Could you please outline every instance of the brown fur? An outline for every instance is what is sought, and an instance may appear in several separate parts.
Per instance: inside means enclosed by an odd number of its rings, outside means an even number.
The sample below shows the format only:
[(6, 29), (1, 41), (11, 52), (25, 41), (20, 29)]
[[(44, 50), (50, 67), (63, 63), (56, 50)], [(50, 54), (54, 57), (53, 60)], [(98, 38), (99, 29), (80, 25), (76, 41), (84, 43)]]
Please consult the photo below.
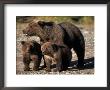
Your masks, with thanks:
[(70, 62), (72, 57), (72, 53), (70, 49), (65, 45), (59, 45), (49, 42), (44, 43), (41, 47), (42, 53), (43, 53), (45, 57), (44, 58), (46, 57), (45, 61), (47, 66), (47, 70), (50, 71), (50, 66), (52, 61), (55, 62), (56, 62), (56, 69), (57, 71), (66, 70), (68, 68), (69, 64), (68, 62)]
[(29, 65), (32, 60), (34, 63), (33, 70), (38, 70), (39, 68), (42, 57), (41, 47), (40, 44), (39, 44), (35, 41), (23, 41), (21, 42), (22, 46), (22, 50), (23, 58), (24, 67), (24, 71), (29, 71), (30, 69)]
[(30, 23), (26, 29), (22, 31), (24, 32), (23, 33), (28, 35), (30, 36), (35, 35), (40, 37), (41, 41), (41, 42), (45, 43), (45, 42), (49, 41), (53, 43), (55, 43), (59, 45), (65, 44), (66, 45), (71, 49), (73, 48), (76, 53), (78, 58), (78, 62), (77, 66), (80, 68), (84, 67), (84, 63), (85, 49), (85, 43), (84, 38), (80, 30), (79, 29), (79, 28), (72, 24), (68, 22), (65, 22), (57, 24), (53, 22), (37, 21), (39, 22), (34, 22)]

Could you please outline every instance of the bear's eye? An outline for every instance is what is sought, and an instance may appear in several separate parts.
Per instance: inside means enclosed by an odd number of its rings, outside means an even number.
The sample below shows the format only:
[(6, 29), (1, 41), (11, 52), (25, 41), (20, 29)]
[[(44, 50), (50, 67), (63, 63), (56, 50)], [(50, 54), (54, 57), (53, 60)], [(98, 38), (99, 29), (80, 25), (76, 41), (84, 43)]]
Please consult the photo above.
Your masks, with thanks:
[(29, 44), (27, 44), (26, 47), (28, 48), (32, 45)]
[(46, 48), (43, 47), (41, 48), (43, 52), (46, 51)]
[(49, 38), (46, 38), (46, 41), (49, 41)]
[(48, 51), (48, 49), (46, 48), (44, 48), (43, 51)]
[(48, 50), (46, 49), (48, 48), (43, 48), (44, 51)]
[(51, 52), (51, 47), (48, 47), (48, 51)]

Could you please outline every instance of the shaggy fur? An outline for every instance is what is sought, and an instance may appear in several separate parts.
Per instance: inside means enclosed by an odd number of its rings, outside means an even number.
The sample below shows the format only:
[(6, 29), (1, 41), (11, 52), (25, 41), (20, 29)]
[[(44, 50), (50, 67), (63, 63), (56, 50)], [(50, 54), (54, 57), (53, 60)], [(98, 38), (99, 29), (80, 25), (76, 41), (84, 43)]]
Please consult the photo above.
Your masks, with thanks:
[(55, 43), (59, 45), (65, 44), (66, 45), (71, 49), (73, 48), (76, 53), (78, 58), (78, 62), (77, 66), (80, 68), (82, 68), (84, 65), (85, 48), (85, 43), (84, 38), (80, 30), (79, 29), (79, 28), (72, 24), (67, 22), (65, 22), (57, 24), (53, 22), (49, 22), (39, 21), (38, 22), (34, 22), (30, 23), (26, 29), (22, 31), (24, 32), (23, 33), (28, 35), (29, 36), (35, 35), (40, 37), (42, 43), (44, 43), (48, 41), (53, 42), (51, 43)]
[(66, 70), (67, 69), (72, 58), (72, 53), (70, 49), (65, 45), (58, 45), (54, 43), (49, 42), (45, 42), (47, 43), (44, 43), (41, 47), (42, 52), (44, 55), (46, 59), (45, 60), (47, 66), (47, 70), (50, 71), (50, 66), (52, 61), (55, 62), (56, 62), (56, 69), (57, 71)]
[(24, 67), (24, 71), (29, 71), (30, 69), (29, 65), (32, 60), (34, 63), (33, 71), (34, 70), (38, 70), (39, 67), (41, 62), (42, 56), (41, 45), (39, 44), (35, 41), (23, 41), (21, 42), (22, 46), (22, 50), (23, 58)]

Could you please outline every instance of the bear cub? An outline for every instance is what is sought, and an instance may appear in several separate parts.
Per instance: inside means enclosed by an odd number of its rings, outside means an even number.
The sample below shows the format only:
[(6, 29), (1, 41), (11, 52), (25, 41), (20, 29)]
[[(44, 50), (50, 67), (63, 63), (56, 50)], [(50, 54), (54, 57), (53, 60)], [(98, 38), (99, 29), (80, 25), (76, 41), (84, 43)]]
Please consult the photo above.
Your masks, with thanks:
[(70, 49), (70, 47), (69, 49), (66, 45), (62, 44), (64, 45), (59, 45), (51, 42), (48, 42), (44, 43), (41, 47), (42, 52), (44, 56), (47, 68), (47, 71), (51, 71), (50, 65), (51, 67), (51, 62), (56, 62), (56, 71), (61, 72), (59, 71), (66, 70), (67, 69), (69, 65), (72, 58), (72, 53)]
[(23, 63), (24, 63), (24, 71), (29, 71), (30, 69), (30, 67), (29, 66), (31, 61), (35, 62), (34, 63), (33, 70), (36, 70), (34, 71), (38, 70), (41, 62), (42, 56), (41, 45), (35, 41), (34, 40), (32, 41), (21, 41), (22, 47)]

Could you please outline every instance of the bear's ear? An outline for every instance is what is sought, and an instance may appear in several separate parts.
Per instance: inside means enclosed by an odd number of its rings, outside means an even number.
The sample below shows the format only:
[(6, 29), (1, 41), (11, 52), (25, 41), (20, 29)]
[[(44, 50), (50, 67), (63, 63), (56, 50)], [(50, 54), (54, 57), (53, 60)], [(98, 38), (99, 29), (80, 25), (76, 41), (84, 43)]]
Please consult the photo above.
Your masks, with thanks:
[(45, 22), (45, 25), (49, 26), (53, 26), (54, 22)]
[(54, 52), (58, 51), (58, 47), (57, 44), (52, 44), (52, 49), (53, 47)]
[(45, 22), (43, 21), (38, 21), (38, 24), (43, 28), (45, 24)]
[(32, 46), (37, 46), (38, 43), (34, 40), (32, 40), (31, 43)]
[(34, 40), (32, 40), (31, 43), (38, 43)]
[(24, 45), (25, 43), (25, 41), (21, 41), (21, 44)]

